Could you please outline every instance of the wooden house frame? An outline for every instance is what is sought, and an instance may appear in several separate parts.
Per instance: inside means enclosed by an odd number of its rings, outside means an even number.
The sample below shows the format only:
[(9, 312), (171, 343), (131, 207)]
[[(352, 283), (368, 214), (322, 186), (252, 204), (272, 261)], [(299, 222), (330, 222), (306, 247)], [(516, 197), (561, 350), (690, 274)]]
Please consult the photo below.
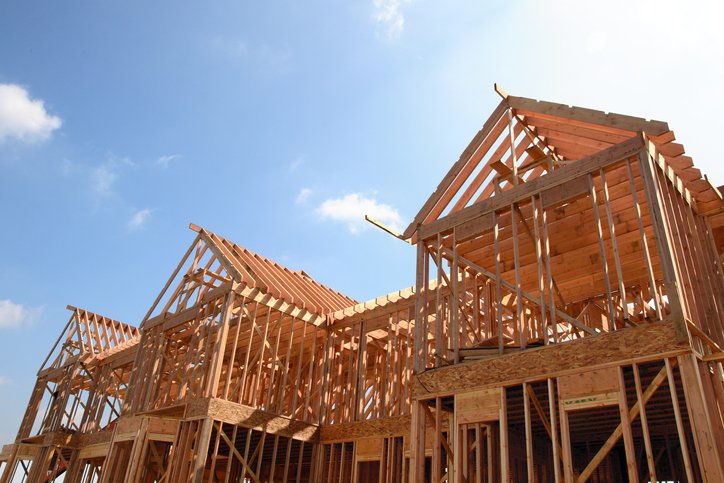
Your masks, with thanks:
[(328, 482), (659, 481), (724, 481), (724, 330), (724, 202), (720, 193), (695, 167), (665, 123), (512, 96), (495, 87), (502, 100), (400, 238), (417, 246), (416, 285), (362, 304), (196, 225), (190, 226), (197, 235), (138, 328), (71, 306), (71, 318), (41, 368), (16, 440), (0, 452), (0, 481), (135, 482), (267, 481)]

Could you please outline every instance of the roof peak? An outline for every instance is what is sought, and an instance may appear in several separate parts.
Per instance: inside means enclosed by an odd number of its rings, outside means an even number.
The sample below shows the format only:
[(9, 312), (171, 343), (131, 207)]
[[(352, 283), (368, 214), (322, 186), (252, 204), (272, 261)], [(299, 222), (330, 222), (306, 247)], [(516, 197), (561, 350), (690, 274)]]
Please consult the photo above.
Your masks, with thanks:
[(223, 257), (231, 268), (234, 275), (240, 278), (239, 282), (243, 282), (253, 286), (261, 288), (273, 295), (297, 306), (308, 309), (319, 314), (326, 314), (357, 303), (357, 301), (334, 289), (317, 281), (304, 270), (293, 270), (281, 264), (198, 225), (190, 223), (189, 228), (204, 238), (206, 242), (215, 245), (218, 249), (217, 257)]

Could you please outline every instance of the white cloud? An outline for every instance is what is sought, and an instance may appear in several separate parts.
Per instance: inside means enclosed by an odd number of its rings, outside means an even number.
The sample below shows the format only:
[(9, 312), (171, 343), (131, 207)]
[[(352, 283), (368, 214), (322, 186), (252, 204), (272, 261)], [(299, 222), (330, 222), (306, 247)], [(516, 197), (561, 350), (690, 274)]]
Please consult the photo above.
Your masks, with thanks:
[(12, 382), (9, 378), (1, 376), (0, 377), (0, 385), (3, 385), (8, 384)]
[(385, 35), (389, 38), (393, 38), (401, 34), (404, 28), (405, 19), (402, 10), (403, 4), (409, 4), (412, 0), (373, 0), (373, 5), (374, 9), (373, 18), (379, 24), (383, 27)]
[(113, 187), (119, 176), (117, 171), (113, 165), (109, 164), (105, 164), (92, 170), (91, 175), (91, 187), (94, 192), (99, 195), (104, 196), (110, 195), (113, 191)]
[(152, 214), (152, 210), (148, 208), (144, 208), (135, 212), (130, 219), (128, 223), (128, 227), (134, 230), (143, 228)]
[(97, 195), (101, 197), (105, 197), (113, 194), (113, 187), (120, 177), (121, 170), (129, 167), (134, 169), (137, 164), (127, 157), (120, 157), (109, 154), (104, 163), (91, 169), (89, 173), (91, 190)]
[(3, 300), (0, 300), (0, 328), (16, 328), (22, 325), (28, 325), (34, 323), (42, 313), (42, 307), (32, 308), (27, 308), (20, 304), (13, 303), (10, 299)]
[(171, 154), (169, 155), (163, 155), (158, 158), (155, 163), (157, 165), (163, 168), (167, 168), (171, 161), (177, 159), (181, 156), (177, 154)]
[(298, 204), (302, 204), (306, 202), (309, 198), (313, 192), (313, 190), (309, 188), (302, 188), (297, 195), (295, 199), (295, 203)]
[(27, 90), (16, 84), (0, 84), (0, 144), (10, 137), (28, 143), (43, 141), (49, 138), (54, 130), (60, 128), (62, 121), (59, 117), (51, 115), (46, 111), (42, 100), (31, 99)]
[(387, 225), (396, 231), (400, 231), (402, 226), (402, 219), (398, 211), (390, 205), (380, 203), (373, 198), (369, 198), (359, 193), (352, 193), (339, 198), (326, 199), (316, 210), (319, 215), (322, 219), (344, 222), (351, 233), (357, 233), (368, 223), (364, 220), (364, 216), (367, 215)]

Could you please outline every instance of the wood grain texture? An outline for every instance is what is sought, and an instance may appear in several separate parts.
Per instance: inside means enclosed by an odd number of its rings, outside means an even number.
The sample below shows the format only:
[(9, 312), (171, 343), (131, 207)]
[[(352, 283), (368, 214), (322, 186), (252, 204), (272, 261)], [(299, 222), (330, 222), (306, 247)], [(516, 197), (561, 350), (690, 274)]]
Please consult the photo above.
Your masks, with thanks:
[(624, 362), (659, 359), (666, 355), (677, 355), (691, 351), (687, 345), (677, 342), (672, 322), (660, 322), (655, 324), (594, 336), (563, 344), (531, 349), (489, 360), (476, 361), (427, 371), (414, 377), (418, 383), (413, 386), (413, 398), (426, 398), (439, 394), (452, 394), (461, 391), (498, 385), (510, 385), (543, 378), (573, 373), (582, 370), (617, 365)]

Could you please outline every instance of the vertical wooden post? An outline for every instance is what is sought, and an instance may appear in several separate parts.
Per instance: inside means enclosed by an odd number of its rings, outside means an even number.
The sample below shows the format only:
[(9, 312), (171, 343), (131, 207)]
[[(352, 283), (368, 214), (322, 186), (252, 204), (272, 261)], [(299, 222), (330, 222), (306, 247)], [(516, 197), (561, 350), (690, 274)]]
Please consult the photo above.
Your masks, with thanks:
[(426, 303), (427, 281), (425, 277), (426, 258), (425, 241), (418, 239), (417, 246), (416, 288), (416, 304), (415, 319), (414, 342), (414, 355), (413, 366), (415, 374), (419, 374), (425, 369), (426, 365), (427, 336), (426, 331)]
[(683, 425), (678, 397), (671, 361), (667, 358), (665, 362), (668, 383), (675, 416), (676, 425), (681, 449), (682, 458), (684, 465), (687, 478), (689, 482), (695, 481), (693, 475), (689, 454), (688, 445), (686, 439), (686, 434)]
[[(450, 299), (450, 331), (451, 347), (453, 354), (453, 360), (456, 364), (459, 363), (460, 327), (460, 320), (459, 301), (462, 297), (460, 292), (465, 290), (464, 281), (462, 290), (458, 279), (459, 273), (458, 250), (455, 230), (453, 230), (452, 239), (453, 258), (450, 263), (451, 296)], [(440, 320), (435, 322), (439, 324)]]
[(595, 224), (599, 245), (603, 273), (603, 277), (607, 298), (607, 303), (609, 315), (609, 322), (611, 326), (615, 328), (615, 320), (616, 316), (613, 303), (607, 258), (599, 212), (597, 200), (596, 189), (594, 184), (592, 175), (588, 173), (589, 188), (589, 192), (591, 200)]
[(640, 411), (641, 424), (647, 460), (650, 481), (658, 481), (657, 478), (655, 468), (655, 464), (648, 426), (648, 422), (645, 405), (645, 401), (643, 400), (641, 382), (638, 365), (634, 363), (633, 368), (637, 400)]
[(627, 158), (626, 162), (627, 172), (633, 201), (644, 259), (646, 263), (649, 287), (650, 287), (650, 295), (654, 301), (658, 321), (663, 319), (663, 313), (661, 305), (661, 301), (657, 290), (649, 248), (645, 230), (643, 223), (641, 206), (638, 197), (638, 192), (635, 185), (634, 178), (630, 162)]
[(482, 440), (481, 427), (480, 423), (475, 423), (475, 439), (476, 443), (475, 454), (475, 466), (476, 470), (475, 472), (476, 478), (475, 483), (482, 483), (482, 477), (483, 479), (482, 470), (482, 444), (483, 444)]
[(528, 482), (534, 482), (534, 464), (533, 441), (531, 416), (530, 405), (530, 399), (528, 393), (529, 387), (528, 383), (523, 382), (524, 411), (525, 431), (526, 453), (527, 470)]
[(435, 401), (434, 424), (434, 440), (433, 445), (432, 468), (432, 473), (433, 481), (440, 481), (441, 477), (441, 448), (442, 418), (441, 398), (436, 396)]
[(560, 385), (558, 393), (559, 398), (559, 412), (560, 422), (561, 440), (563, 467), (564, 481), (567, 483), (573, 483), (573, 467), (571, 451), (571, 444), (569, 427), (568, 422), (568, 416), (564, 406), (560, 402)]
[(219, 387), (227, 338), (228, 337), (229, 323), (233, 305), (235, 293), (231, 289), (227, 295), (220, 317), (222, 322), (217, 330), (217, 340), (215, 344), (212, 353), (207, 355), (211, 360), (209, 371), (209, 378), (206, 384), (206, 397), (216, 397)]
[(410, 437), (410, 483), (424, 483), (425, 479), (425, 429), (425, 414), (424, 409), (420, 406), (425, 403), (418, 400), (412, 400), (411, 421), (412, 425)]
[(436, 367), (440, 364), (441, 359), (444, 355), (445, 346), (443, 333), (444, 323), (444, 314), (442, 300), (443, 268), (442, 245), (442, 236), (438, 232), (437, 239), (436, 263), (437, 267), (437, 283), (435, 291), (435, 304), (436, 308), (435, 327), (435, 352), (436, 356), (432, 364)]
[(501, 259), (499, 237), (499, 218), (497, 212), (493, 212), (494, 228), (494, 246), (495, 268), (495, 282), (496, 304), (496, 320), (498, 343), (499, 354), (503, 354), (503, 339), (502, 316), (502, 299), (501, 276)]
[(626, 385), (623, 370), (620, 365), (618, 368), (619, 398), (619, 411), (623, 435), (625, 449), (627, 470), (630, 483), (638, 483), (638, 472), (636, 462), (636, 456), (627, 399)]
[(507, 112), (509, 123), (508, 125), (509, 129), (510, 146), (512, 166), (511, 167), (513, 180), (512, 181), (514, 185), (518, 185), (519, 181), (518, 178), (517, 155), (515, 147), (515, 135), (513, 123), (513, 116), (512, 109), (508, 109)]
[(542, 206), (539, 207), (540, 196), (531, 196), (531, 206), (533, 211), (534, 239), (536, 258), (537, 275), (538, 279), (539, 301), (541, 317), (539, 327), (540, 332), (539, 335), (543, 340), (544, 345), (548, 345), (549, 341), (547, 330), (547, 318), (545, 296), (545, 283), (543, 271), (543, 257), (539, 224), (540, 224), (540, 213)]
[(210, 440), (213, 422), (209, 417), (203, 420), (201, 426), (200, 433), (197, 437), (198, 446), (195, 446), (194, 451), (196, 458), (193, 473), (193, 483), (203, 483), (204, 471)]
[(549, 378), (547, 381), (550, 419), (553, 458), (554, 478), (555, 483), (560, 483), (560, 460), (563, 455), (559, 455), (558, 430), (556, 410), (556, 392), (554, 389), (554, 379)]
[(509, 447), (508, 426), (507, 401), (506, 388), (501, 386), (499, 423), (500, 429), (500, 454), (501, 476), (501, 483), (510, 483), (509, 462)]
[(715, 432), (722, 428), (716, 428), (711, 424), (717, 424), (716, 420), (712, 421), (695, 357), (693, 354), (678, 357), (682, 383), (684, 391), (692, 434), (696, 449), (700, 468), (704, 481), (724, 481), (724, 470), (722, 469), (721, 450), (718, 446)]
[(674, 262), (672, 245), (669, 237), (665, 219), (662, 210), (664, 209), (657, 186), (654, 169), (649, 153), (645, 149), (638, 155), (640, 172), (644, 183), (648, 210), (659, 257), (659, 262), (664, 278), (664, 285), (668, 297), (671, 316), (677, 334), (677, 338), (681, 341), (688, 341), (689, 337), (685, 323), (682, 308), (682, 295), (679, 287), (678, 276)]
[(622, 269), (617, 241), (616, 239), (615, 224), (609, 200), (609, 192), (604, 169), (600, 168), (600, 175), (602, 186), (602, 191), (605, 209), (612, 249), (618, 284), (619, 294), (624, 320), (628, 320), (628, 307)]
[(12, 451), (11, 455), (8, 459), (5, 467), (1, 477), (0, 478), (0, 483), (9, 483), (15, 467), (17, 463), (17, 456), (19, 449), (19, 445), (15, 444)]
[(511, 215), (511, 220), (512, 236), (514, 256), (514, 266), (516, 286), (516, 323), (518, 331), (519, 341), (521, 349), (525, 349), (527, 341), (526, 338), (526, 329), (523, 319), (523, 302), (521, 284), (520, 263), (519, 256), (518, 223), (518, 211), (517, 206), (514, 202), (510, 207)]

